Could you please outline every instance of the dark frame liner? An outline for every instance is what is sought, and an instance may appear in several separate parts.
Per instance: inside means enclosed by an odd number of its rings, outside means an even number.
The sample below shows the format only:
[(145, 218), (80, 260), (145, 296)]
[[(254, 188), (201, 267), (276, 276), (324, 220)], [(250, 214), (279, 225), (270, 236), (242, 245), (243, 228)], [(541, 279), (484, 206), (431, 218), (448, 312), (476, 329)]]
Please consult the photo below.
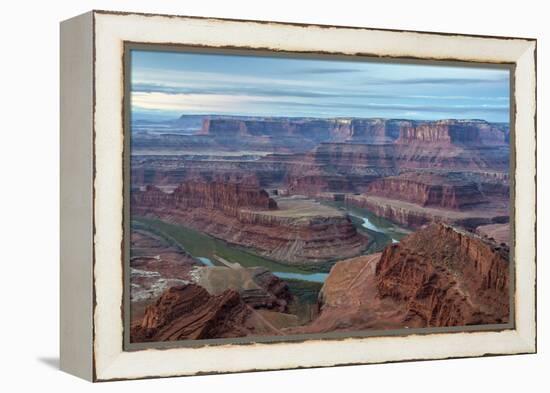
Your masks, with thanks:
[[(258, 343), (296, 343), (312, 340), (339, 340), (350, 338), (421, 335), (439, 333), (454, 333), (513, 330), (515, 326), (515, 263), (514, 259), (515, 227), (515, 169), (516, 165), (515, 142), (516, 135), (515, 124), (515, 63), (495, 63), (468, 61), (432, 59), (407, 57), (392, 57), (367, 54), (352, 55), (332, 52), (292, 52), (261, 48), (235, 47), (216, 47), (167, 43), (142, 43), (125, 41), (123, 53), (123, 70), (122, 74), (124, 90), (123, 95), (123, 136), (124, 140), (123, 155), (123, 239), (122, 247), (123, 255), (123, 303), (121, 308), (123, 323), (123, 351), (133, 351), (153, 348), (159, 349), (199, 347), (230, 344), (247, 345)], [(498, 69), (509, 70), (509, 92), (510, 96), (509, 107), (510, 147), (510, 237), (510, 311), (509, 322), (504, 324), (496, 324), (427, 328), (380, 330), (371, 330), (348, 332), (337, 332), (280, 336), (249, 336), (240, 338), (220, 339), (187, 340), (160, 342), (132, 343), (130, 339), (130, 270), (129, 266), (130, 256), (130, 202), (131, 125), (131, 55), (133, 50), (168, 52), (209, 53), (244, 56), (279, 57), (309, 59), (389, 63), (437, 65)], [(262, 22), (266, 23), (285, 24), (276, 22)]]

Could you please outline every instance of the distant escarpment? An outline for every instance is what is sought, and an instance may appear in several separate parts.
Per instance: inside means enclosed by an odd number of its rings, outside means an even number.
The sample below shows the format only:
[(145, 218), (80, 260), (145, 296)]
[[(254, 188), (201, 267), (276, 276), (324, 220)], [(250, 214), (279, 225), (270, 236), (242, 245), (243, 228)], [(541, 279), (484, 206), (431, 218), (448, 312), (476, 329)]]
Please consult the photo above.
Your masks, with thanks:
[(484, 121), (468, 120), (443, 120), (427, 122), (412, 122), (403, 125), (400, 129), (399, 137), (397, 143), (401, 144), (408, 143), (426, 142), (431, 144), (454, 145), (477, 145), (481, 144), (500, 145), (505, 144), (506, 135), (505, 130)]
[(397, 173), (394, 146), (390, 144), (363, 144), (341, 143), (321, 143), (317, 148), (303, 157), (300, 164), (289, 165), (285, 181), (291, 192), (312, 195), (322, 192), (334, 191), (347, 192), (359, 192), (365, 189), (370, 182), (380, 177), (393, 175)]
[(229, 179), (249, 178), (262, 188), (287, 188), (294, 194), (314, 195), (321, 192), (340, 192), (355, 193), (364, 192), (369, 184), (374, 180), (413, 170), (449, 172), (466, 172), (478, 174), (495, 174), (496, 178), (480, 182), (481, 191), (488, 196), (507, 196), (508, 184), (495, 179), (509, 172), (508, 126), (502, 124), (490, 123), (479, 120), (412, 121), (408, 120), (339, 118), (333, 119), (205, 116), (201, 131), (193, 135), (154, 134), (141, 132), (132, 136), (132, 161), (131, 176), (134, 187), (150, 184), (174, 187), (184, 182), (199, 179), (209, 182), (222, 178)]
[(131, 208), (133, 215), (155, 217), (199, 230), (233, 244), (246, 247), (266, 257), (289, 264), (306, 264), (330, 261), (342, 257), (349, 257), (360, 254), (366, 247), (367, 239), (358, 233), (347, 215), (339, 211), (309, 200), (289, 200), (279, 205), (263, 190), (242, 185), (196, 182), (188, 182), (178, 187), (171, 193), (166, 193), (155, 187), (150, 186), (143, 190), (132, 191)]
[(508, 322), (510, 313), (509, 272), (508, 248), (482, 239), (473, 234), (461, 232), (443, 224), (432, 224), (406, 237), (398, 244), (388, 246), (382, 253), (359, 257), (337, 263), (333, 267), (320, 293), (320, 315), (310, 325), (293, 329), (294, 333), (310, 333), (340, 330), (349, 331), (368, 329), (383, 329), (461, 326), (483, 324), (498, 324)]
[(400, 169), (435, 169), (458, 170), (475, 170), (479, 171), (490, 170), (507, 171), (509, 163), (509, 147), (506, 141), (506, 135), (504, 131), (494, 125), (481, 121), (442, 120), (433, 122), (415, 123), (407, 127), (401, 127), (400, 135), (396, 142), (397, 159)]
[(268, 323), (254, 310), (245, 304), (237, 291), (229, 289), (218, 295), (211, 295), (203, 288), (194, 284), (170, 287), (154, 304), (146, 308), (143, 318), (134, 322), (131, 328), (131, 338), (133, 342), (147, 342), (221, 338), (241, 337), (253, 334), (266, 335), (279, 335), (278, 331)]
[(182, 134), (179, 126), (175, 123), (176, 128), (172, 131), (168, 128), (163, 132), (136, 131), (132, 136), (132, 151), (137, 152), (155, 151), (159, 152), (174, 151), (184, 151), (190, 154), (201, 152), (238, 152), (305, 153), (313, 149), (320, 143), (396, 144), (402, 145), (421, 142), (444, 146), (454, 145), (471, 146), (506, 146), (509, 142), (509, 125), (478, 120), (457, 120), (421, 121), (373, 118), (302, 118), (276, 117), (204, 116), (202, 126), (198, 131), (186, 134)]
[(396, 176), (383, 178), (370, 183), (367, 189), (367, 194), (402, 200), (418, 204), (422, 206), (435, 206), (452, 209), (461, 209), (470, 206), (488, 202), (479, 189), (477, 183), (470, 181), (460, 173), (445, 173), (407, 172)]

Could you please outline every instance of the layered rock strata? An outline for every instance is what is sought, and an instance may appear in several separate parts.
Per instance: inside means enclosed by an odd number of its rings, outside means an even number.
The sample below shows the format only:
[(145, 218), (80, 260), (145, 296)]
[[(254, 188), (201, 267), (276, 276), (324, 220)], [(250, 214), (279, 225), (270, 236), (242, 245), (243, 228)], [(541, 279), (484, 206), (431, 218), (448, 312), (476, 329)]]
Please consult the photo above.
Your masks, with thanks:
[(407, 228), (419, 228), (424, 225), (431, 222), (441, 222), (455, 225), (463, 227), (469, 230), (474, 230), (477, 226), (495, 223), (504, 223), (508, 222), (509, 212), (508, 199), (492, 199), (489, 204), (485, 203), (471, 206), (459, 210), (435, 206), (422, 206), (416, 203), (372, 195), (361, 194), (359, 195), (345, 194), (344, 201), (348, 205), (367, 209), (376, 215), (382, 217)]
[(488, 201), (481, 192), (478, 185), (474, 181), (469, 181), (460, 173), (447, 173), (407, 172), (397, 176), (387, 177), (375, 181), (369, 184), (366, 192), (369, 194), (407, 201), (418, 204), (422, 206), (437, 206), (442, 208), (455, 209), (459, 210), (469, 206), (482, 204)]
[(509, 321), (510, 305), (508, 248), (484, 240), (472, 234), (463, 233), (445, 225), (432, 224), (407, 237), (398, 244), (388, 246), (382, 253), (359, 257), (337, 263), (333, 267), (320, 293), (320, 315), (311, 324), (288, 330), (294, 333), (310, 333), (334, 331), (354, 331), (368, 329), (388, 329), (459, 326), (486, 324), (501, 324)]
[(411, 235), (397, 245), (393, 245), (385, 249), (376, 268), (377, 287), (380, 298), (389, 297), (397, 302), (406, 304), (406, 313), (402, 321), (409, 326), (425, 327), (440, 326), (456, 326), (501, 323), (507, 323), (509, 316), (509, 248), (487, 242), (474, 235), (458, 231), (450, 226), (438, 224), (431, 225)]
[(166, 341), (240, 337), (254, 334), (267, 335), (278, 335), (279, 331), (243, 302), (238, 292), (234, 290), (227, 290), (218, 295), (211, 295), (203, 288), (194, 284), (189, 284), (170, 288), (152, 305), (147, 308), (142, 319), (135, 322), (131, 328), (131, 341), (136, 342), (159, 342)]
[(207, 290), (212, 295), (218, 295), (230, 289), (238, 292), (244, 302), (255, 309), (267, 309), (282, 312), (287, 311), (287, 306), (292, 300), (292, 295), (286, 282), (273, 275), (267, 268), (261, 267), (246, 268), (240, 267), (233, 268), (220, 266), (214, 267), (207, 267), (200, 269), (196, 283)]
[[(217, 176), (254, 179), (263, 188), (286, 187), (294, 193), (313, 195), (317, 192), (362, 192), (371, 181), (383, 177), (394, 176), (406, 170), (468, 171), (472, 173), (493, 173), (499, 176), (507, 173), (509, 168), (509, 148), (507, 140), (507, 126), (474, 120), (445, 120), (429, 122), (383, 119), (353, 119), (225, 118), (206, 118), (200, 135), (162, 135), (135, 137), (133, 152), (143, 152), (132, 157), (132, 181), (135, 186), (147, 184), (164, 185), (176, 185), (191, 179), (214, 180)], [(483, 191), (489, 194), (505, 195), (508, 185), (489, 180), (484, 185)], [(204, 149), (197, 148), (195, 139), (203, 139)]]
[(366, 248), (368, 240), (358, 233), (347, 215), (335, 209), (329, 208), (308, 200), (293, 200), (285, 202), (284, 207), (280, 209), (264, 190), (255, 190), (237, 185), (207, 184), (200, 182), (189, 182), (177, 188), (171, 193), (166, 193), (155, 187), (148, 187), (143, 191), (133, 191), (131, 199), (131, 210), (134, 215), (156, 217), (196, 229), (233, 244), (249, 248), (262, 255), (284, 263), (295, 264), (305, 264), (323, 262), (358, 255)]

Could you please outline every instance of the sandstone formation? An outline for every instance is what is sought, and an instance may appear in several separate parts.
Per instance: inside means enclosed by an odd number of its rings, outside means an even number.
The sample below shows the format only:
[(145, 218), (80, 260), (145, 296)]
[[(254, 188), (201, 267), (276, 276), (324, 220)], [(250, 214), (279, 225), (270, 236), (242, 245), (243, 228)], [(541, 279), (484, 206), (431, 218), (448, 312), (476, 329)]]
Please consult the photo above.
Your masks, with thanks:
[[(364, 192), (369, 183), (374, 180), (413, 170), (432, 170), (469, 173), (484, 195), (505, 195), (508, 191), (508, 184), (490, 178), (490, 174), (501, 177), (508, 172), (509, 162), (508, 129), (506, 125), (489, 123), (479, 120), (462, 120), (418, 121), (383, 119), (326, 119), (205, 116), (201, 131), (194, 135), (139, 135), (132, 138), (132, 182), (135, 186), (151, 184), (176, 186), (190, 180), (212, 181), (219, 177), (250, 180), (263, 188), (287, 188), (293, 193), (313, 196), (321, 192), (342, 192), (353, 193)], [(482, 180), (483, 173), (489, 174)]]
[[(175, 120), (171, 127), (154, 129), (143, 123), (131, 131), (131, 215), (154, 218), (190, 228), (267, 258), (291, 265), (307, 265), (311, 271), (335, 263), (315, 303), (320, 284), (282, 280), (264, 268), (245, 268), (232, 261), (223, 266), (204, 266), (174, 243), (140, 228), (133, 228), (131, 249), (132, 340), (137, 342), (382, 329), (452, 326), (508, 322), (509, 315), (509, 256), (510, 132), (508, 124), (471, 120), (420, 121), (393, 119), (259, 117), (253, 116), (191, 115)], [(363, 256), (370, 240), (357, 231), (354, 225), (361, 229), (361, 217), (352, 221), (345, 212), (345, 205), (366, 209), (416, 232), (376, 254)], [(395, 240), (387, 235), (381, 244)], [(298, 303), (306, 293), (308, 302)], [(371, 231), (372, 245), (378, 240)]]
[(218, 295), (210, 296), (205, 289), (195, 284), (189, 284), (170, 288), (152, 305), (147, 308), (142, 319), (135, 322), (131, 328), (131, 336), (132, 342), (190, 340), (203, 339), (240, 337), (253, 334), (268, 335), (278, 335), (279, 331), (243, 302), (236, 290), (228, 290)]
[(418, 172), (405, 172), (398, 176), (387, 177), (371, 182), (367, 188), (367, 194), (380, 196), (407, 201), (418, 204), (422, 206), (438, 206), (443, 208), (456, 209), (460, 210), (466, 207), (488, 202), (476, 183), (467, 179), (460, 173), (453, 172), (441, 174), (440, 173)]
[(456, 326), (499, 323), (507, 323), (509, 316), (509, 257), (507, 248), (486, 242), (474, 235), (460, 232), (449, 226), (438, 224), (431, 225), (409, 236), (399, 244), (391, 246), (385, 249), (376, 268), (377, 287), (380, 298), (389, 297), (397, 302), (406, 304), (406, 313), (403, 320), (408, 326), (426, 327), (437, 326)]
[(452, 145), (477, 145), (485, 143), (492, 145), (505, 145), (506, 131), (496, 126), (481, 120), (458, 120), (450, 119), (448, 120), (442, 120), (426, 122), (411, 122), (402, 126), (399, 134), (398, 143), (403, 144), (408, 143), (425, 142), (433, 144)]
[(396, 141), (397, 149), (397, 159), (400, 169), (445, 169), (453, 171), (461, 170), (470, 171), (496, 170), (501, 171), (507, 171), (509, 164), (509, 148), (504, 139), (504, 133), (498, 130), (486, 131), (491, 125), (484, 122), (447, 120), (421, 123), (407, 127), (403, 127), (400, 131), (400, 138)]
[(265, 191), (239, 185), (215, 184), (206, 184), (202, 182), (189, 182), (178, 187), (171, 193), (166, 193), (157, 188), (151, 186), (142, 191), (133, 191), (131, 198), (131, 207), (133, 215), (156, 217), (196, 229), (233, 244), (249, 248), (262, 255), (281, 262), (291, 264), (312, 264), (358, 255), (366, 248), (368, 242), (366, 238), (358, 233), (347, 215), (339, 211), (308, 200), (292, 200), (284, 201), (284, 206), (278, 206)]
[(449, 226), (438, 224), (432, 224), (407, 237), (399, 243), (387, 247), (382, 253), (359, 257), (337, 263), (333, 267), (320, 293), (320, 316), (309, 325), (290, 329), (286, 332), (299, 333), (310, 333), (334, 331), (354, 331), (368, 329), (388, 329), (457, 326), (506, 323), (509, 318), (509, 272), (508, 249), (470, 234), (460, 232)]
[(282, 313), (281, 303), (269, 309), (264, 301), (257, 303), (254, 299), (254, 290), (270, 288), (271, 293), (285, 294), (287, 290), (261, 268), (254, 272), (249, 269), (235, 270), (234, 274), (216, 274), (202, 283), (210, 289), (194, 284), (174, 286), (166, 290), (159, 299), (147, 307), (142, 317), (134, 320), (131, 330), (132, 342), (219, 338), (347, 331), (458, 326), (507, 323), (509, 319), (510, 305), (508, 247), (443, 224), (431, 224), (410, 235), (397, 244), (390, 245), (381, 253), (357, 257), (339, 262), (334, 265), (319, 294), (319, 314), (313, 321), (299, 326), (296, 316)]
[(510, 242), (510, 223), (498, 223), (496, 224), (490, 224), (478, 226), (475, 232), (484, 237), (494, 241), (499, 244), (504, 244), (509, 246)]
[(265, 190), (245, 184), (238, 183), (218, 182), (209, 183), (196, 181), (183, 183), (171, 193), (163, 193), (151, 186), (147, 187), (145, 192), (139, 194), (140, 196), (139, 203), (145, 206), (157, 206), (167, 208), (176, 208), (185, 210), (196, 208), (202, 208), (214, 210), (219, 210), (230, 215), (234, 216), (238, 214), (240, 208), (265, 209), (277, 209), (277, 204), (268, 194)]
[[(331, 191), (350, 192), (357, 192), (365, 189), (372, 180), (385, 176), (396, 174), (395, 154), (393, 145), (384, 144), (321, 143), (317, 148), (302, 157), (298, 162), (288, 162), (286, 173), (284, 181), (291, 192), (296, 194), (313, 195), (323, 192)], [(264, 160), (271, 158), (267, 156)]]
[(244, 302), (255, 309), (268, 309), (281, 312), (287, 311), (287, 306), (292, 299), (292, 295), (289, 290), (287, 283), (274, 275), (266, 268), (262, 267), (244, 268), (239, 266), (233, 268), (221, 266), (201, 268), (198, 274), (197, 284), (207, 290), (210, 295), (218, 295), (230, 289), (237, 291)]
[(422, 206), (416, 203), (372, 195), (361, 194), (357, 195), (345, 194), (344, 199), (345, 203), (354, 206), (367, 209), (376, 215), (387, 219), (407, 228), (418, 228), (430, 222), (441, 222), (463, 227), (469, 230), (474, 230), (477, 226), (495, 223), (508, 223), (509, 208), (507, 199), (494, 199), (488, 204), (486, 203), (470, 206), (461, 210), (457, 210), (435, 206)]

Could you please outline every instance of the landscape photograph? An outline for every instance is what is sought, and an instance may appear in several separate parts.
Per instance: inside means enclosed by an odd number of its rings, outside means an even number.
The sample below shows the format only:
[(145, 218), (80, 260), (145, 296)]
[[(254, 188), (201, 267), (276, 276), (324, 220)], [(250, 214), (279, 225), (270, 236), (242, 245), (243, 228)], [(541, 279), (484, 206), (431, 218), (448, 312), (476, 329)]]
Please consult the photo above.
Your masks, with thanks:
[(129, 343), (147, 343), (225, 339), (256, 340), (330, 334), (382, 334), (409, 329), (507, 327), (511, 320), (512, 278), (510, 204), (511, 129), (510, 69), (480, 64), (390, 61), (363, 57), (296, 57), (278, 54), (151, 49), (130, 49), (127, 66), (126, 123), (128, 216), (125, 221), (128, 325)]

